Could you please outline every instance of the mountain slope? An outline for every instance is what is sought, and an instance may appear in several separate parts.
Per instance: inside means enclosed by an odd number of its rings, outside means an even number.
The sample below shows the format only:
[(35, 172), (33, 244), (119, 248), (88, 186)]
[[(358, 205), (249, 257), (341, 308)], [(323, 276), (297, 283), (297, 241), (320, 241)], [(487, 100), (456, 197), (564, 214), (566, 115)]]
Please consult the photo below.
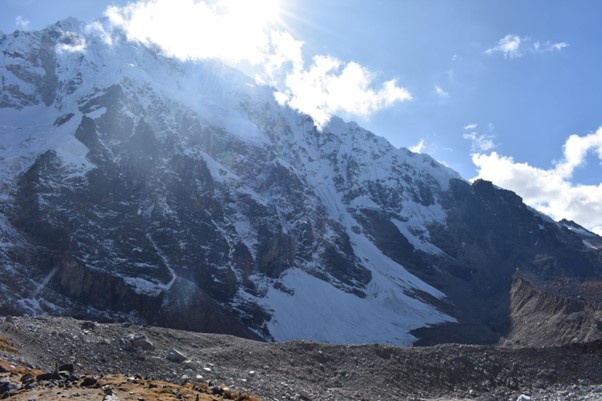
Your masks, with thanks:
[[(231, 333), (248, 337), (279, 340), (302, 338), (332, 342), (412, 344), (418, 335), (426, 341), (448, 341), (458, 335), (463, 341), (494, 342), (508, 331), (512, 276), (517, 267), (550, 276), (546, 280), (565, 275), (598, 280), (602, 271), (597, 241), (584, 241), (578, 233), (527, 208), (516, 195), (479, 181), (471, 185), (430, 157), (399, 149), (355, 124), (335, 118), (319, 133), (310, 118), (276, 103), (269, 88), (261, 87), (239, 72), (214, 61), (191, 63), (165, 58), (152, 49), (127, 41), (116, 31), (111, 37), (69, 18), (38, 32), (17, 32), (2, 36), (0, 125), (2, 275), (3, 311), (35, 313), (47, 312), (110, 320), (119, 319), (196, 330)], [(553, 269), (540, 260), (555, 260)]]

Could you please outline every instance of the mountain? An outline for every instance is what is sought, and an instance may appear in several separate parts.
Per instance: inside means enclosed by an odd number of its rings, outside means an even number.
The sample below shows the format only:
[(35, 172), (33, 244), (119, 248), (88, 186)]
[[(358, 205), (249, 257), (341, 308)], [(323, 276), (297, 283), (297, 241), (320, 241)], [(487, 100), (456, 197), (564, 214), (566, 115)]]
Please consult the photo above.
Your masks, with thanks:
[[(57, 314), (107, 321), (119, 320), (270, 340), (306, 339), (343, 343), (427, 344), (448, 341), (488, 343), (523, 340), (516, 322), (529, 322), (532, 314), (550, 313), (546, 299), (570, 299), (583, 307), (583, 324), (549, 340), (562, 342), (570, 334), (587, 340), (600, 337), (599, 285), (602, 274), (602, 239), (571, 222), (555, 222), (523, 204), (519, 196), (482, 180), (470, 183), (427, 155), (396, 148), (379, 136), (335, 117), (320, 133), (310, 118), (276, 102), (270, 88), (260, 86), (242, 73), (216, 61), (184, 62), (162, 56), (157, 50), (125, 39), (124, 33), (100, 29), (102, 21), (90, 26), (68, 18), (41, 31), (4, 34), (0, 40), (0, 172), (1, 309), (4, 313)], [(516, 303), (526, 293), (543, 302), (534, 312)]]

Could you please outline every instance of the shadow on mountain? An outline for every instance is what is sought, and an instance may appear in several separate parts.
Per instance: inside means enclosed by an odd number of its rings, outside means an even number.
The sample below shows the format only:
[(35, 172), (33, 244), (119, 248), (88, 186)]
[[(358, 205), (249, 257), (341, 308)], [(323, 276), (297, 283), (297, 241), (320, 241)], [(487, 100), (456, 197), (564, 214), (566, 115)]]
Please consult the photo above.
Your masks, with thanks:
[(432, 242), (445, 252), (446, 257), (430, 260), (431, 266), (439, 272), (435, 280), (415, 267), (412, 272), (446, 293), (449, 303), (445, 311), (457, 318), (458, 322), (417, 329), (411, 333), (419, 338), (415, 345), (430, 345), (449, 342), (491, 344), (500, 342), (507, 345), (556, 345), (578, 341), (591, 341), (602, 338), (600, 304), (601, 294), (599, 281), (602, 275), (602, 239), (572, 222), (563, 221), (559, 224), (526, 206), (515, 193), (495, 187), (490, 182), (479, 180), (471, 184), (456, 179), (442, 198), (448, 215), (447, 225), (430, 227)]

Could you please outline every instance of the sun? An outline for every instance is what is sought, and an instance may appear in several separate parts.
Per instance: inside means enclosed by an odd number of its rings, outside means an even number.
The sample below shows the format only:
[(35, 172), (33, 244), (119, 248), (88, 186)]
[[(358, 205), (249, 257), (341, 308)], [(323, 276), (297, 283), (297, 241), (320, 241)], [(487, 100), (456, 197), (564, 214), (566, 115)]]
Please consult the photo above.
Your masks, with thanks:
[(113, 25), (122, 27), (127, 33), (128, 39), (158, 45), (166, 55), (186, 60), (197, 60), (215, 58), (237, 67), (242, 63), (257, 65), (264, 63), (272, 45), (273, 34), (288, 29), (284, 16), (289, 14), (282, 9), (281, 3), (295, 0), (140, 0), (124, 7), (115, 6), (107, 10), (107, 15)]
[(212, 36), (212, 41), (227, 55), (226, 59), (236, 59), (249, 61), (253, 64), (264, 62), (265, 52), (269, 46), (271, 34), (280, 29), (283, 25), (281, 5), (279, 0), (218, 0), (216, 11), (215, 27), (212, 31), (220, 34)]

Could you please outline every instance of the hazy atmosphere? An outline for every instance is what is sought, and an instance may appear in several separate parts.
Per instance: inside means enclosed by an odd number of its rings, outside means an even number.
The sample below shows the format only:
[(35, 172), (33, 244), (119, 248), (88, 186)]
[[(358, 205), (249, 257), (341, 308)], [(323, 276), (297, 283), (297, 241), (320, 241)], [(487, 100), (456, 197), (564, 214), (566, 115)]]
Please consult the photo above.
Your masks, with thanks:
[(0, 399), (108, 401), (139, 400), (253, 401), (266, 400), (444, 400), (573, 401), (602, 399), (602, 32), (600, 1), (536, 0), (0, 0)]

